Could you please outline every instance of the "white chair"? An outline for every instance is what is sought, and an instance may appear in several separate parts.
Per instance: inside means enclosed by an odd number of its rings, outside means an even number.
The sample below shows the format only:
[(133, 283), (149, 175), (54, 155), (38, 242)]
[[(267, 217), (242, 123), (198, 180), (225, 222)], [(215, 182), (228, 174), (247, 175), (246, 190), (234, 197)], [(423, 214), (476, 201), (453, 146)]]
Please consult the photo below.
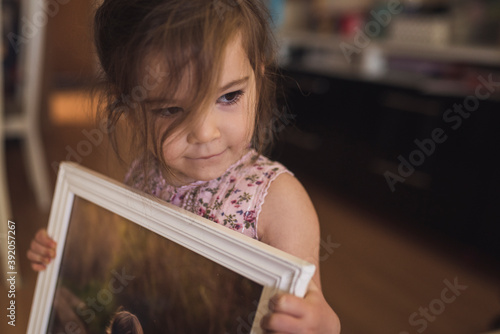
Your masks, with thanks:
[[(35, 195), (39, 207), (45, 210), (49, 208), (51, 201), (51, 191), (48, 170), (45, 160), (44, 152), (39, 127), (39, 115), (41, 100), (41, 93), (46, 25), (49, 19), (44, 8), (46, 2), (42, 0), (21, 0), (20, 17), (24, 19), (21, 24), (25, 24), (26, 20), (31, 23), (31, 29), (21, 26), (18, 33), (19, 40), (18, 67), (22, 72), (17, 88), (17, 93), (12, 102), (8, 104), (3, 94), (3, 80), (0, 88), (0, 134), (2, 141), (0, 151), (0, 233), (4, 242), (6, 233), (7, 219), (12, 218), (11, 213), (9, 195), (6, 172), (5, 141), (10, 138), (21, 139), (23, 142), (26, 167)], [(7, 258), (2, 252), (6, 252), (6, 247), (2, 244), (1, 256), (4, 263)], [(42, 25), (44, 15), (47, 20)], [(0, 70), (3, 78), (3, 66)], [(0, 7), (0, 18), (2, 13)], [(0, 35), (2, 28), (0, 24)], [(14, 112), (11, 108), (15, 108)]]

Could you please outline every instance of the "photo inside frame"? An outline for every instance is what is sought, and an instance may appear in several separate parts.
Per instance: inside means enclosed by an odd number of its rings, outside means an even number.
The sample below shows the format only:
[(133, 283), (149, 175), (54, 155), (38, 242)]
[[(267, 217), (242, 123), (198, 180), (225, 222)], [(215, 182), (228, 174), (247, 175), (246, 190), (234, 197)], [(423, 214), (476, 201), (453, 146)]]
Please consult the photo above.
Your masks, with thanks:
[(250, 333), (252, 324), (263, 289), (262, 285), (256, 283), (178, 244), (82, 198), (75, 196), (56, 286), (47, 333), (65, 333), (69, 331), (81, 333), (103, 334), (112, 321), (128, 316), (123, 310), (137, 316), (144, 333), (218, 333)]

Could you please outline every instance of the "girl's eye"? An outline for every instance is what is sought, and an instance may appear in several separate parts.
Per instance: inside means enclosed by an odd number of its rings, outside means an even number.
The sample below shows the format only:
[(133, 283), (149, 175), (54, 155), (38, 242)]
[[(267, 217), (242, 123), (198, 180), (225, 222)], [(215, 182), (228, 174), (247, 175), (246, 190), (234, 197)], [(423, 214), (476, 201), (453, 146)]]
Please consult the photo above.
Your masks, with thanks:
[(232, 92), (231, 92), (224, 95), (218, 98), (217, 103), (220, 103), (226, 105), (231, 105), (237, 103), (239, 99), (240, 99), (244, 92), (240, 90)]
[(152, 111), (155, 115), (164, 117), (168, 117), (173, 116), (182, 112), (183, 112), (183, 108), (179, 107), (165, 107), (167, 108), (163, 108), (153, 109)]

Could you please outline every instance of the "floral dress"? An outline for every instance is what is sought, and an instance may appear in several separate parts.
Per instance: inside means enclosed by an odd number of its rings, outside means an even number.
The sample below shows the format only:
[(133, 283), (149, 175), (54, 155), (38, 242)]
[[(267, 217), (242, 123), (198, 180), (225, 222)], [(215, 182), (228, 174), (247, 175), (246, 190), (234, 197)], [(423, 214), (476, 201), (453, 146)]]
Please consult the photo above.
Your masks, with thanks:
[(185, 186), (175, 187), (167, 184), (161, 172), (159, 161), (155, 160), (148, 164), (147, 177), (145, 182), (143, 160), (135, 160), (125, 178), (125, 183), (131, 186), (219, 224), (240, 232), (255, 239), (258, 239), (257, 226), (260, 213), (271, 182), (282, 173), (291, 173), (282, 165), (258, 154), (255, 150), (251, 150), (238, 161), (229, 167), (223, 175), (210, 181), (198, 181)]

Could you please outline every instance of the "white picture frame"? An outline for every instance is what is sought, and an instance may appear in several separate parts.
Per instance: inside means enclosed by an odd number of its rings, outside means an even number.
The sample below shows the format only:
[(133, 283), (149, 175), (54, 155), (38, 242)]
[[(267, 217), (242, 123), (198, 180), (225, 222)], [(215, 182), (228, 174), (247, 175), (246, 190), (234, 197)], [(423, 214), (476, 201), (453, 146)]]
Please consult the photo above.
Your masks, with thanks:
[[(98, 230), (116, 220), (130, 228), (144, 230), (144, 236), (150, 238), (159, 238), (189, 254), (193, 252), (208, 260), (209, 266), (221, 266), (242, 277), (245, 286), (256, 283), (260, 287), (258, 300), (253, 301), (253, 310), (247, 314), (240, 315), (238, 328), (247, 328), (241, 332), (262, 333), (259, 324), (261, 319), (268, 311), (268, 302), (270, 297), (280, 291), (303, 297), (315, 270), (314, 265), (249, 237), (141, 192), (100, 174), (70, 162), (65, 162), (60, 165), (47, 231), (57, 242), (57, 256), (38, 277), (27, 332), (35, 334), (56, 332), (51, 326), (61, 304), (55, 296), (60, 291), (62, 278), (60, 276), (71, 267), (80, 269), (80, 261), (92, 261), (92, 256), (87, 256), (88, 252), (75, 252), (71, 247), (77, 243), (81, 243), (86, 232), (74, 232), (68, 237), (68, 231), (73, 223), (79, 230), (93, 227), (91, 238), (85, 238), (85, 245), (95, 242), (96, 247), (100, 247), (107, 242), (99, 239), (110, 235), (110, 233), (99, 235), (95, 230), (88, 217), (82, 218), (85, 223), (79, 223), (76, 217), (95, 211), (108, 213), (116, 217), (99, 223)], [(94, 299), (80, 296), (76, 304), (77, 310), (94, 311), (94, 315), (103, 307), (84, 308)], [(103, 288), (93, 296), (102, 302), (99, 306), (105, 305), (104, 300), (109, 300), (114, 296)], [(140, 281), (134, 285), (145, 286), (152, 286), (147, 277), (141, 277), (142, 272), (135, 271), (128, 276), (138, 277)], [(64, 332), (86, 333), (78, 330), (78, 320), (65, 323)], [(118, 282), (112, 277), (108, 283), (109, 289), (114, 293), (119, 290), (113, 284)], [(108, 242), (109, 252), (105, 252), (108, 257), (115, 253), (112, 243)], [(86, 209), (75, 209), (76, 203), (84, 204)], [(83, 253), (82, 259), (67, 256)], [(136, 247), (133, 254), (141, 254), (141, 247)], [(161, 266), (161, 270), (171, 270), (169, 266)], [(87, 270), (85, 274), (92, 274), (95, 270)], [(117, 277), (118, 268), (112, 273)], [(115, 297), (124, 296), (121, 291)], [(142, 318), (143, 323), (150, 320)], [(94, 282), (96, 278), (87, 280)], [(67, 311), (68, 305), (63, 308)]]

